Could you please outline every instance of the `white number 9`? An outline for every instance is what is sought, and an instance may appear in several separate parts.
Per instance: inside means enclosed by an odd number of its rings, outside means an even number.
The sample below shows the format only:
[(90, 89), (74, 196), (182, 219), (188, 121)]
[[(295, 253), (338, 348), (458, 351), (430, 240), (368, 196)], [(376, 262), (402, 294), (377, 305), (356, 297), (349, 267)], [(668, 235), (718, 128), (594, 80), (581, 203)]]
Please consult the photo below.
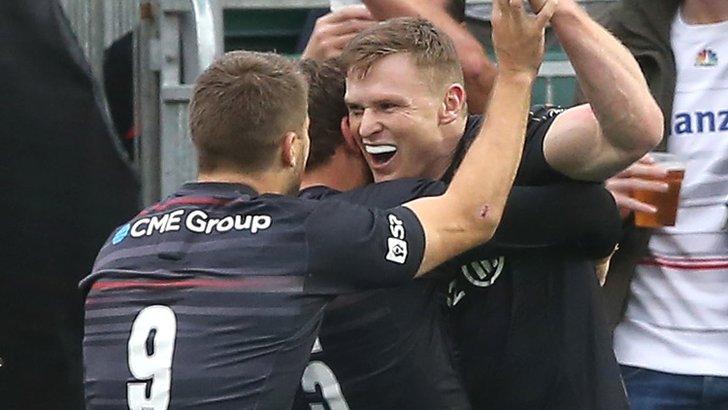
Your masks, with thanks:
[[(128, 382), (127, 387), (127, 394), (129, 410), (167, 410), (170, 402), (171, 372), (172, 359), (176, 335), (176, 318), (174, 313), (168, 306), (154, 305), (145, 308), (138, 314), (132, 325), (131, 333), (128, 342), (128, 363), (131, 374), (140, 382)], [(151, 349), (148, 351), (148, 341), (152, 337)], [(148, 383), (150, 387), (150, 395), (146, 394)]]

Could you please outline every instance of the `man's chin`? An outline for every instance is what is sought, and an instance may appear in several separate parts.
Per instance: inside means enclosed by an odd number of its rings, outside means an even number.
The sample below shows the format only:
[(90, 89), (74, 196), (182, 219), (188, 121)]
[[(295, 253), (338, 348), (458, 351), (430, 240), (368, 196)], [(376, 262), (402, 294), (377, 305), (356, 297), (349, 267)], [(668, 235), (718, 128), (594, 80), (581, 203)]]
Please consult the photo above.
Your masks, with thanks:
[(374, 173), (373, 176), (374, 182), (378, 183), (380, 182), (384, 182), (393, 180), (401, 178), (395, 173), (387, 174), (382, 174)]

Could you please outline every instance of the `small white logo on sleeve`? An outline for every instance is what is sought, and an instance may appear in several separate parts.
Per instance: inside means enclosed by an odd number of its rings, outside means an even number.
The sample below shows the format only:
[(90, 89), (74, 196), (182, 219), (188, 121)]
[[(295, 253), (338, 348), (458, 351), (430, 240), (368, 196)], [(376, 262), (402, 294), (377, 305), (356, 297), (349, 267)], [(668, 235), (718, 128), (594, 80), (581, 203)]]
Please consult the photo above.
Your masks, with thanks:
[(389, 214), (388, 219), (390, 226), (390, 230), (391, 236), (388, 240), (388, 252), (386, 256), (386, 260), (400, 264), (405, 264), (408, 252), (407, 247), (407, 243), (405, 240), (405, 229), (402, 221), (393, 214)]

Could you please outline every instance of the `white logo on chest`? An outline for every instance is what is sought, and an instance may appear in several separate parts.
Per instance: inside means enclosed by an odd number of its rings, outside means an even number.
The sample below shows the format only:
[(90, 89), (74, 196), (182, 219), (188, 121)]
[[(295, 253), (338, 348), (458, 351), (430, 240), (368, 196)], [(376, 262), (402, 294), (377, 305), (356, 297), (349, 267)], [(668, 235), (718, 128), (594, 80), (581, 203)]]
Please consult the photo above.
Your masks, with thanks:
[(487, 287), (492, 285), (502, 272), (505, 260), (503, 256), (489, 259), (478, 260), (462, 265), (461, 266), (461, 271), (466, 280), (475, 286), (480, 287)]

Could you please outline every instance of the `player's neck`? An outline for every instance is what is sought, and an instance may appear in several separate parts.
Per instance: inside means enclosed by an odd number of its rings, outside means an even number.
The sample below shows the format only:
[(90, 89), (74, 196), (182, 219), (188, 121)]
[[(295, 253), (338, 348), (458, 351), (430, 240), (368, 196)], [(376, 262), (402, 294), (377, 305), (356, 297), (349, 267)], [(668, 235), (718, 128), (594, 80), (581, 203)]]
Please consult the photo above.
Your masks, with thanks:
[(362, 157), (353, 157), (347, 156), (345, 151), (341, 146), (335, 150), (334, 155), (324, 164), (322, 164), (312, 169), (307, 169), (302, 179), (301, 188), (303, 189), (315, 186), (324, 186), (341, 191), (346, 191), (354, 189), (367, 184), (371, 182), (371, 177), (366, 164)]
[(710, 24), (719, 23), (724, 21), (728, 21), (728, 2), (724, 0), (685, 0), (682, 6), (682, 16), (685, 22), (689, 24)]
[(260, 194), (269, 193), (285, 195), (290, 193), (290, 186), (282, 179), (280, 174), (274, 172), (248, 173), (244, 173), (232, 171), (216, 171), (206, 173), (201, 171), (198, 175), (197, 182), (224, 183), (230, 183), (246, 185), (252, 188)]
[(435, 180), (443, 177), (452, 164), (459, 144), (465, 133), (468, 117), (466, 116), (442, 128), (444, 137), (442, 144), (442, 156), (430, 164), (429, 169), (429, 174), (421, 175), (419, 177), (431, 179)]

